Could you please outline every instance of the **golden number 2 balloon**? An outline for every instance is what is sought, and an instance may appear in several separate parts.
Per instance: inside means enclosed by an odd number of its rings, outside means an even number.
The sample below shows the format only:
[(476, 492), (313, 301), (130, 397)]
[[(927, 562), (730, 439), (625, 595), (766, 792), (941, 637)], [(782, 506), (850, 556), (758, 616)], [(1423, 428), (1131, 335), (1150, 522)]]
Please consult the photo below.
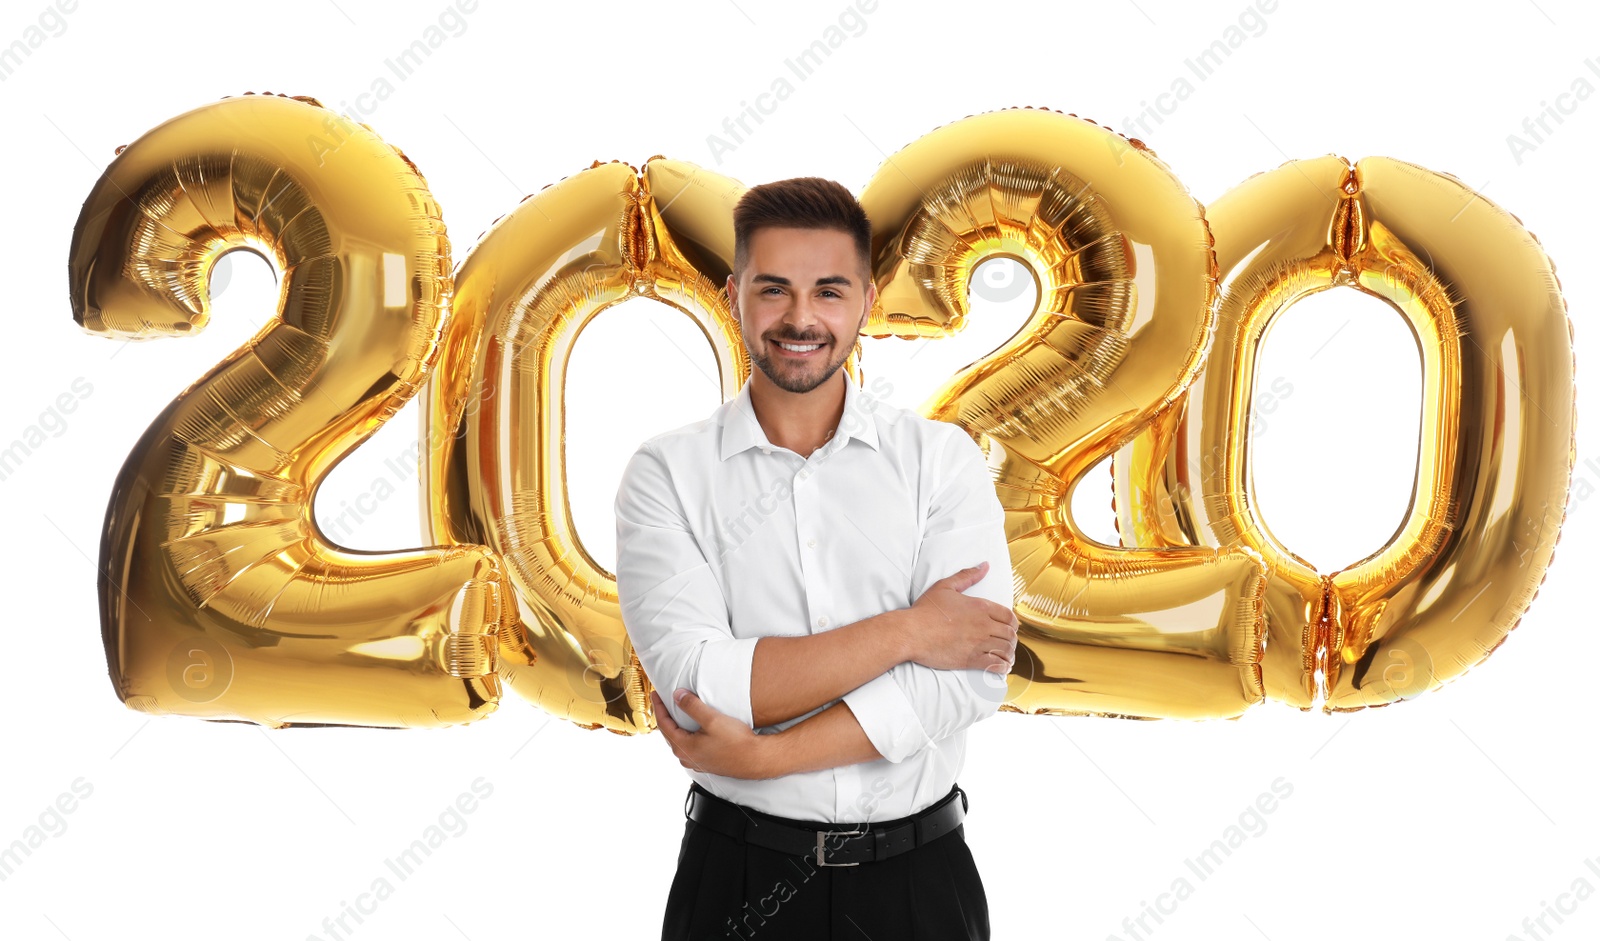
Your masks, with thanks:
[(921, 409), (929, 417), (961, 424), (985, 448), (1007, 519), (1021, 629), (1006, 707), (1011, 711), (1198, 718), (1235, 715), (1263, 697), (1259, 671), (1265, 567), (1253, 551), (1237, 548), (1115, 548), (1087, 538), (1070, 517), (1070, 493), (1089, 471), (1181, 395), (1201, 364), (1214, 316), (1215, 272), (1210, 236), (1201, 209), (1167, 167), (1148, 151), (1089, 121), (1044, 110), (1014, 109), (970, 117), (927, 134), (884, 163), (860, 198), (874, 222), (875, 274), (882, 300), (866, 330), (904, 337), (952, 335), (966, 322), (968, 281), (982, 260), (1003, 255), (1022, 261), (1036, 278), (1038, 302), (1028, 322), (999, 349), (955, 374)]
[[(1487, 657), (1514, 627), (1538, 590), (1557, 542), (1575, 456), (1572, 330), (1552, 264), (1518, 220), (1453, 178), (1393, 159), (1367, 158), (1355, 164), (1330, 156), (1290, 163), (1247, 180), (1210, 207), (1223, 286), (1218, 327), (1206, 370), (1186, 399), (1115, 459), (1117, 504), (1122, 538), (1140, 546), (1242, 545), (1261, 553), (1272, 572), (1268, 593), (1269, 639), (1262, 665), (1268, 696), (1309, 709), (1324, 692), (1327, 711), (1382, 705), (1434, 689)], [(1255, 505), (1249, 472), (1250, 410), (1260, 345), (1274, 320), (1300, 297), (1345, 285), (1386, 300), (1407, 320), (1419, 343), (1423, 367), (1421, 448), (1411, 506), (1396, 534), (1375, 553), (1338, 571), (1322, 575), (1273, 537)], [(1358, 422), (1328, 431), (1337, 446), (1309, 460), (1358, 460), (1362, 438)]]
[(207, 325), (209, 269), (222, 253), (245, 246), (272, 260), (283, 275), (279, 309), (260, 332), (180, 394), (140, 438), (115, 481), (101, 547), (100, 613), (111, 678), (124, 703), (142, 711), (285, 725), (429, 726), (465, 722), (493, 711), (499, 700), (495, 640), (510, 600), (495, 554), (466, 545), (381, 554), (345, 551), (325, 541), (314, 524), (311, 499), (327, 471), (415, 395), (438, 354), (451, 284), (449, 245), (437, 205), (411, 161), (369, 131), (306, 99), (249, 95), (221, 100), (168, 121), (120, 151), (83, 206), (72, 240), (70, 275), (74, 319), (90, 332), (138, 339), (187, 335)]

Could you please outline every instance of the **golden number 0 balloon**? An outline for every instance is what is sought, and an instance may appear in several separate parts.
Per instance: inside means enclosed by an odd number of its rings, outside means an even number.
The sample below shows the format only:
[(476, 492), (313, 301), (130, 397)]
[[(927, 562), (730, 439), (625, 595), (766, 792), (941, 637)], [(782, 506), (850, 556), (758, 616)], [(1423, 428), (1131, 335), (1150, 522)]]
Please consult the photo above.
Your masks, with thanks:
[(528, 198), (494, 225), (463, 261), (456, 281), (455, 327), (421, 416), (422, 434), (439, 439), (426, 460), (421, 482), (430, 501), (430, 531), (437, 542), (485, 543), (502, 554), (519, 600), (519, 616), (501, 638), (500, 673), (511, 688), (555, 715), (582, 725), (626, 733), (649, 730), (648, 684), (622, 624), (614, 576), (591, 559), (577, 535), (567, 501), (564, 390), (567, 360), (580, 333), (602, 309), (632, 297), (652, 297), (693, 317), (715, 349), (725, 397), (735, 394), (749, 373), (749, 360), (724, 292), (733, 254), (731, 211), (743, 188), (731, 180), (686, 164), (652, 158), (641, 174), (625, 163), (599, 163)]
[[(1210, 207), (1223, 290), (1218, 329), (1206, 370), (1186, 400), (1116, 459), (1120, 533), (1134, 545), (1243, 545), (1263, 554), (1272, 572), (1268, 596), (1269, 639), (1262, 667), (1269, 696), (1309, 709), (1323, 693), (1328, 711), (1388, 704), (1437, 687), (1484, 659), (1506, 638), (1538, 591), (1557, 541), (1575, 455), (1572, 330), (1551, 262), (1519, 221), (1454, 178), (1396, 160), (1370, 157), (1355, 164), (1333, 156), (1293, 162), (1245, 181)], [(1278, 542), (1256, 509), (1248, 462), (1250, 407), (1260, 344), (1274, 320), (1296, 299), (1343, 285), (1385, 299), (1404, 316), (1419, 342), (1423, 368), (1421, 447), (1412, 504), (1389, 543), (1354, 565), (1323, 575)], [(1336, 447), (1307, 459), (1344, 460), (1360, 455), (1359, 425), (1329, 430)]]
[(119, 697), (133, 709), (267, 724), (445, 725), (482, 717), (499, 703), (494, 643), (508, 599), (496, 556), (477, 546), (458, 546), (379, 554), (341, 551), (317, 532), (310, 505), (318, 483), (335, 463), (387, 420), (417, 391), (437, 355), (450, 287), (449, 246), (437, 206), (415, 166), (376, 135), (305, 98), (251, 96), (223, 99), (170, 120), (123, 149), (87, 198), (73, 235), (69, 273), (74, 319), (91, 332), (137, 339), (188, 335), (207, 325), (209, 269), (223, 253), (247, 246), (275, 262), (283, 277), (279, 310), (260, 332), (180, 394), (140, 438), (115, 481), (101, 547), (100, 614), (111, 675)]

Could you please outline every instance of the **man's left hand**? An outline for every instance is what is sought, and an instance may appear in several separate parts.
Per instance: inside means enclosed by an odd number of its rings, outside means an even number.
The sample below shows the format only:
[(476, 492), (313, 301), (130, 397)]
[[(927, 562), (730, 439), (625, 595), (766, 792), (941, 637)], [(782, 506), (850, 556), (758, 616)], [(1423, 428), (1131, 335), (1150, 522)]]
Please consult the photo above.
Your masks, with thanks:
[(772, 736), (757, 733), (737, 719), (715, 710), (691, 691), (683, 690), (677, 704), (701, 725), (699, 731), (691, 732), (683, 729), (673, 718), (657, 692), (652, 690), (653, 706), (658, 726), (684, 768), (740, 779), (765, 779), (782, 775), (774, 760)]

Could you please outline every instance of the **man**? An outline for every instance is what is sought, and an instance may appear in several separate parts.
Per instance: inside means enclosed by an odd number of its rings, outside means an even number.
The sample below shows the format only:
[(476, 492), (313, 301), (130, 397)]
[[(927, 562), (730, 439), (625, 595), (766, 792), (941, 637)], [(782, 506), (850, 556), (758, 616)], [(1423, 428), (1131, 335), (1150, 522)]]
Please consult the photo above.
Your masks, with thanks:
[(616, 495), (617, 581), (624, 622), (651, 683), (675, 701), (652, 700), (659, 727), (691, 778), (684, 835), (664, 917), (662, 939), (988, 939), (988, 902), (961, 824), (968, 800), (955, 781), (964, 763), (966, 727), (998, 711), (1015, 653), (1017, 623), (1003, 515), (982, 450), (962, 428), (880, 402), (841, 370), (873, 305), (869, 220), (852, 194), (834, 181), (801, 177), (751, 188), (735, 207), (735, 264), (726, 289), (755, 369), (738, 394), (706, 419), (650, 438), (631, 457)]

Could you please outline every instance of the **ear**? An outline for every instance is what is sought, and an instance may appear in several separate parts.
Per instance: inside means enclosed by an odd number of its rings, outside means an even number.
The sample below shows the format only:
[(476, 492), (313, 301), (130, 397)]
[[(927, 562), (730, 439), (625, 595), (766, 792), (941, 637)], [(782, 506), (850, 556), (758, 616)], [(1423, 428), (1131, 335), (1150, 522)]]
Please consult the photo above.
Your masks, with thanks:
[(737, 284), (733, 275), (730, 273), (728, 277), (726, 290), (730, 303), (730, 310), (736, 321), (740, 318), (738, 303), (738, 297)]

